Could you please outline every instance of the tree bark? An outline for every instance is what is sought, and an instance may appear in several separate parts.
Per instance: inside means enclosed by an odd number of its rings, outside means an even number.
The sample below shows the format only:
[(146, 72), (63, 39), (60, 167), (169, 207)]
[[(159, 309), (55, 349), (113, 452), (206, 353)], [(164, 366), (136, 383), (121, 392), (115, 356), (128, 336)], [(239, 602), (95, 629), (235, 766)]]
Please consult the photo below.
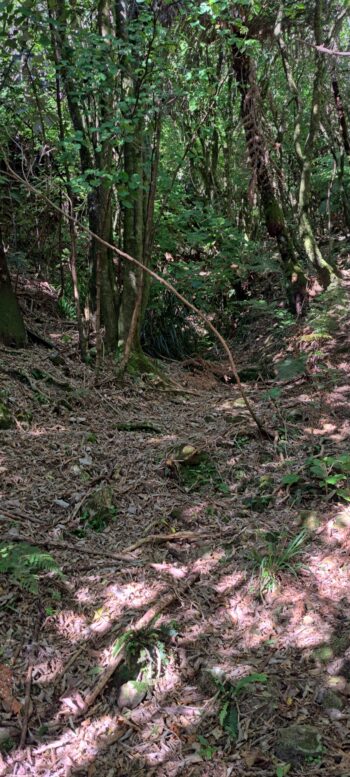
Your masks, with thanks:
[(20, 309), (14, 291), (13, 291), (2, 238), (1, 226), (0, 228), (0, 341), (6, 345), (20, 347), (25, 346), (27, 341), (25, 327)]
[[(325, 63), (321, 54), (316, 50), (315, 57), (315, 71), (310, 111), (309, 125), (307, 139), (303, 147), (301, 142), (302, 130), (302, 106), (298, 87), (289, 60), (287, 48), (282, 31), (284, 4), (281, 3), (278, 14), (274, 32), (280, 51), (287, 82), (296, 106), (296, 116), (294, 134), (295, 151), (300, 170), (298, 202), (298, 227), (299, 235), (307, 257), (311, 264), (315, 269), (322, 286), (326, 289), (334, 276), (334, 270), (323, 256), (316, 240), (310, 217), (311, 177), (311, 165), (316, 137), (319, 131), (322, 99), (322, 92), (325, 74)], [(314, 15), (314, 28), (316, 44), (320, 42), (322, 34), (322, 20), (323, 0), (316, 0)]]
[(306, 278), (297, 257), (292, 237), (285, 220), (283, 212), (276, 195), (270, 171), (270, 160), (261, 125), (261, 98), (253, 63), (249, 55), (233, 44), (233, 66), (242, 100), (241, 105), (241, 111), (244, 128), (249, 159), (256, 179), (266, 226), (269, 236), (276, 239), (286, 280), (286, 288), (290, 306), (299, 313), (306, 293)]
[[(67, 41), (66, 30), (67, 17), (65, 0), (48, 0), (51, 14), (55, 14), (55, 24), (52, 29), (55, 42), (55, 64), (59, 66), (58, 72), (61, 76), (65, 88), (69, 112), (74, 129), (81, 137), (79, 148), (81, 167), (83, 173), (95, 168), (101, 175), (101, 184), (88, 194), (88, 218), (90, 231), (97, 234), (107, 243), (112, 240), (112, 186), (103, 179), (103, 173), (110, 173), (112, 165), (112, 141), (107, 137), (99, 143), (100, 148), (98, 152), (92, 147), (88, 129), (76, 96), (76, 85), (73, 78), (74, 68), (74, 51)], [(111, 251), (94, 239), (91, 239), (89, 251), (90, 279), (90, 302), (93, 309), (96, 305), (96, 267), (99, 265), (101, 318), (105, 328), (105, 347), (107, 351), (115, 351), (118, 340), (118, 328), (119, 306), (112, 255)], [(112, 32), (111, 28), (109, 0), (100, 0), (98, 8), (97, 28), (101, 37), (108, 37)], [(113, 91), (109, 82), (98, 98), (101, 122), (111, 117), (113, 109)]]

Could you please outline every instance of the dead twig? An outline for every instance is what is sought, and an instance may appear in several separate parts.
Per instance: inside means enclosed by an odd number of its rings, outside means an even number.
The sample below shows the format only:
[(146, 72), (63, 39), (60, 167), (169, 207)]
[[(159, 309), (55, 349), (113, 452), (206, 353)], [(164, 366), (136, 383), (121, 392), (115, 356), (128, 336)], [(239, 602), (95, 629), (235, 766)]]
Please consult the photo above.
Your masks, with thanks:
[(33, 640), (30, 652), (29, 661), (27, 670), (25, 690), (25, 697), (23, 718), (21, 736), (19, 745), (20, 749), (24, 748), (27, 735), (30, 712), (31, 691), (32, 683), (32, 677), (34, 665), (34, 655), (41, 626), (42, 620), (42, 614), (38, 613), (38, 620), (34, 631)]

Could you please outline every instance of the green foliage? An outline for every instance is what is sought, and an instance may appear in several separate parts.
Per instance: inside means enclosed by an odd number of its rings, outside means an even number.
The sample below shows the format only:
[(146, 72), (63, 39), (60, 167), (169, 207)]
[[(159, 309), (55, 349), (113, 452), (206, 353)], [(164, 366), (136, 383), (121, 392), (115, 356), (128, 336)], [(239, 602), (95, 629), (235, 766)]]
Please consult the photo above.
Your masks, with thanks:
[(116, 641), (113, 648), (113, 655), (117, 655), (123, 647), (125, 651), (126, 661), (129, 665), (137, 663), (142, 683), (147, 687), (156, 679), (159, 677), (162, 669), (169, 661), (169, 650), (167, 646), (171, 637), (176, 633), (172, 626), (165, 626), (160, 628), (150, 627), (136, 631), (130, 630), (119, 637)]
[(8, 574), (12, 582), (33, 593), (37, 593), (39, 589), (38, 584), (40, 572), (50, 572), (60, 577), (64, 577), (57, 563), (49, 553), (39, 548), (23, 542), (15, 543), (0, 543), (0, 574)]
[(5, 754), (10, 753), (16, 746), (16, 742), (10, 737), (9, 737), (4, 740), (0, 742), (0, 752), (4, 753)]
[(276, 777), (286, 777), (289, 773), (291, 769), (291, 764), (279, 764), (276, 768)]
[(197, 353), (203, 349), (203, 339), (196, 330), (193, 320), (188, 311), (170, 292), (166, 291), (162, 293), (153, 286), (151, 298), (143, 325), (141, 340), (142, 345), (146, 353), (155, 358), (183, 359), (192, 354)]
[(292, 380), (292, 379), (304, 374), (306, 369), (306, 363), (307, 359), (306, 354), (298, 357), (289, 357), (281, 362), (278, 362), (276, 365), (277, 376), (279, 380), (286, 381)]
[(269, 532), (265, 534), (266, 546), (266, 551), (259, 552), (255, 549), (252, 553), (253, 566), (259, 570), (259, 579), (260, 591), (263, 595), (266, 591), (274, 590), (277, 586), (280, 573), (287, 572), (296, 575), (303, 565), (299, 559), (308, 536), (308, 531), (304, 529), (287, 542), (282, 540), (278, 533)]
[(110, 522), (117, 519), (117, 509), (112, 505), (110, 506), (104, 506), (99, 509), (86, 508), (81, 514), (79, 520), (79, 528), (75, 529), (73, 533), (78, 537), (82, 537), (86, 536), (86, 532), (89, 530), (99, 533), (103, 532)]
[(210, 745), (210, 744), (206, 737), (199, 735), (198, 740), (200, 744), (199, 753), (200, 757), (206, 760), (211, 760), (215, 754), (218, 749), (214, 746)]
[(231, 493), (228, 484), (222, 478), (219, 473), (215, 464), (208, 455), (203, 454), (198, 463), (188, 463), (181, 469), (180, 478), (181, 483), (186, 491), (199, 491), (209, 486), (213, 489), (227, 495)]
[(282, 479), (282, 484), (289, 487), (294, 491), (298, 492), (300, 497), (311, 492), (324, 492), (328, 499), (337, 498), (341, 498), (350, 503), (350, 454), (346, 453), (333, 456), (313, 456), (306, 459), (302, 473), (287, 473)]
[(242, 678), (234, 685), (230, 682), (215, 678), (215, 682), (218, 688), (218, 695), (220, 706), (218, 718), (219, 723), (224, 732), (233, 740), (237, 739), (239, 732), (239, 719), (237, 703), (237, 699), (248, 691), (256, 684), (265, 684), (269, 677), (264, 673), (253, 673)]
[(76, 309), (73, 300), (65, 295), (61, 295), (63, 296), (59, 298), (57, 305), (57, 309), (61, 316), (68, 320), (76, 320)]

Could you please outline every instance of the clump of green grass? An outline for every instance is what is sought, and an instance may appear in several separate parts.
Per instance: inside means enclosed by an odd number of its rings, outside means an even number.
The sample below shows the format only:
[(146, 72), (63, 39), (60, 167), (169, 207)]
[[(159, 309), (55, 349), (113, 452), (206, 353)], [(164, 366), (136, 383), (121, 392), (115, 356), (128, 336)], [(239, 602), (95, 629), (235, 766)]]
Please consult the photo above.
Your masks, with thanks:
[(278, 585), (280, 574), (284, 572), (297, 575), (303, 565), (301, 557), (304, 552), (304, 547), (308, 534), (307, 530), (303, 529), (287, 543), (281, 539), (278, 533), (269, 532), (265, 534), (266, 544), (266, 552), (253, 551), (252, 558), (254, 566), (259, 572), (259, 578), (260, 592), (263, 594), (269, 591), (275, 590)]

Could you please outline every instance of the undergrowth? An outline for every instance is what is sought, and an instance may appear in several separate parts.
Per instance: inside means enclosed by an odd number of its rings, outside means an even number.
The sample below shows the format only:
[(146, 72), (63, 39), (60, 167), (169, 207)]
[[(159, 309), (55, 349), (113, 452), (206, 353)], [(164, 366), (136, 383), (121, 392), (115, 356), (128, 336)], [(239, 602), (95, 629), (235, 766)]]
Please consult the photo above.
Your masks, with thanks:
[(291, 574), (296, 575), (304, 565), (300, 557), (303, 553), (303, 549), (308, 536), (308, 531), (304, 528), (294, 537), (288, 541), (282, 537), (279, 532), (266, 532), (264, 535), (266, 545), (264, 549), (260, 551), (253, 549), (250, 554), (252, 559), (254, 568), (258, 570), (259, 574), (259, 583), (260, 593), (263, 594), (269, 591), (275, 590), (278, 585), (279, 577), (282, 572), (287, 572)]
[(39, 574), (42, 572), (50, 572), (63, 578), (63, 574), (54, 558), (46, 551), (24, 542), (16, 543), (0, 543), (0, 574), (8, 574), (12, 583), (16, 584), (32, 593), (38, 593), (39, 587)]

